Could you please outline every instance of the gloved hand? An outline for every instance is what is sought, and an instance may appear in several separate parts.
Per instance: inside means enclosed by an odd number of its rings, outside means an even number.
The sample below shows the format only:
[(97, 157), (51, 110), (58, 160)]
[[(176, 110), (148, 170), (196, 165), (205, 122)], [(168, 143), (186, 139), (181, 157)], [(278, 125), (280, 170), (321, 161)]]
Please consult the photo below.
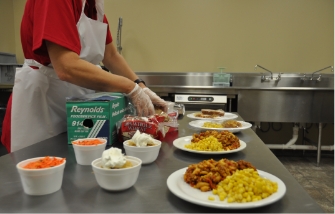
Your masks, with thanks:
[(168, 106), (167, 102), (162, 99), (155, 93), (148, 88), (147, 87), (142, 90), (150, 97), (150, 98), (153, 104), (157, 106), (163, 107), (164, 112), (167, 112), (168, 108)]
[(133, 90), (128, 94), (124, 94), (130, 99), (131, 103), (135, 106), (137, 112), (137, 116), (145, 116), (154, 115), (155, 112), (154, 107), (149, 97), (142, 89), (138, 84), (135, 84), (135, 86)]

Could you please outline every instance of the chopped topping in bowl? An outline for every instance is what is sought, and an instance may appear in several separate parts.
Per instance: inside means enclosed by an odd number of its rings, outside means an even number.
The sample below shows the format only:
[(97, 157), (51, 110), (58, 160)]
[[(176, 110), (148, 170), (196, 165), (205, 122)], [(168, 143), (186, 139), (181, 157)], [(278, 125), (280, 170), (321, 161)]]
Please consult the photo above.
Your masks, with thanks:
[(83, 140), (77, 141), (73, 141), (72, 144), (81, 145), (87, 146), (88, 145), (97, 145), (102, 144), (101, 140), (97, 139), (85, 139)]
[(40, 159), (36, 161), (28, 163), (27, 165), (23, 166), (23, 168), (28, 169), (38, 169), (49, 168), (54, 167), (63, 163), (65, 159), (66, 158), (59, 158), (46, 156), (46, 157)]

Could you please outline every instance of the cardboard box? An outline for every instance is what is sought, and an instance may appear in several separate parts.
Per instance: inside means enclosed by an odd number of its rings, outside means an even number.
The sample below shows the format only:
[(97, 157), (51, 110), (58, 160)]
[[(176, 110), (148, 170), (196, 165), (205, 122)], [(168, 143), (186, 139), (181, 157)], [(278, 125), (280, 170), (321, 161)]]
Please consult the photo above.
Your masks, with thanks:
[(103, 92), (99, 93), (89, 94), (79, 98), (75, 97), (67, 98), (66, 104), (67, 118), (68, 144), (72, 144), (71, 142), (77, 139), (84, 138), (102, 138), (107, 139), (107, 145), (113, 145), (117, 140), (117, 134), (116, 123), (123, 118), (123, 117), (129, 110), (128, 100), (122, 93), (109, 93)]

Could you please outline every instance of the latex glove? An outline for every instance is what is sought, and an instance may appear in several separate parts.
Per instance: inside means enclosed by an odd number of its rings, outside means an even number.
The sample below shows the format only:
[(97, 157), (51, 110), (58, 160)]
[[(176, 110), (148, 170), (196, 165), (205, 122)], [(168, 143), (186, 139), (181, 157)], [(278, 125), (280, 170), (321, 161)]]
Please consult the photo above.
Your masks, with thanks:
[(148, 88), (147, 87), (142, 90), (150, 97), (150, 98), (153, 104), (157, 106), (163, 107), (164, 112), (167, 112), (168, 110), (168, 103), (164, 100), (162, 99), (155, 93)]
[(133, 90), (128, 94), (125, 94), (125, 96), (127, 96), (136, 109), (137, 115), (146, 117), (144, 116), (154, 115), (155, 111), (152, 102), (149, 97), (142, 89), (138, 84), (135, 84), (135, 86)]

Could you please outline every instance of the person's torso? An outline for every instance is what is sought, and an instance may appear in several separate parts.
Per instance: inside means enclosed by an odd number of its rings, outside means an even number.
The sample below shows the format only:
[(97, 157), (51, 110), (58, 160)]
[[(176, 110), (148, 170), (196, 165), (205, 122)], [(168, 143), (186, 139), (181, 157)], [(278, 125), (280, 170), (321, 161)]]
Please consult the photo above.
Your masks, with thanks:
[[(21, 24), (21, 41), (25, 59), (33, 59), (41, 64), (46, 65), (50, 64), (50, 60), (44, 40), (46, 39), (57, 44), (67, 48), (75, 52), (79, 55), (80, 54), (81, 46), (76, 25), (81, 15), (82, 9), (82, 0), (28, 0), (26, 5)], [(97, 20), (97, 13), (95, 5), (95, 0), (86, 0), (85, 8), (84, 12), (86, 16), (94, 20)], [(109, 30), (108, 31), (106, 39), (106, 45), (112, 40)], [(108, 23), (106, 19), (104, 19), (104, 23)]]

